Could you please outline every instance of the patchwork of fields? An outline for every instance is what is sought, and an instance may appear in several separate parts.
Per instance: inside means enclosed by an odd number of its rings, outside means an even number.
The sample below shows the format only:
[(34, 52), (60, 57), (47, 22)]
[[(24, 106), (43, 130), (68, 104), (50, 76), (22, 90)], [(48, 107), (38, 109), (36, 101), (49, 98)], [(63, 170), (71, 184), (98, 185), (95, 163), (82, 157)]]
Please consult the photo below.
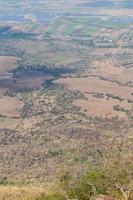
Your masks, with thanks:
[(109, 115), (112, 117), (113, 116), (122, 116), (126, 115), (126, 111), (123, 115), (123, 112), (119, 112), (115, 110), (113, 110), (114, 105), (118, 105), (126, 110), (131, 110), (132, 106), (132, 103), (128, 103), (129, 101), (133, 102), (133, 97), (132, 92), (133, 94), (133, 88), (125, 86), (120, 86), (116, 83), (103, 80), (94, 77), (91, 77), (87, 78), (70, 78), (60, 79), (54, 82), (60, 84), (61, 84), (69, 89), (74, 90), (78, 90), (84, 93), (86, 100), (76, 100), (75, 104), (79, 106), (85, 110), (89, 116), (103, 116), (105, 117)]
[[(102, 195), (103, 199), (124, 200), (121, 191), (113, 182), (117, 180), (121, 183), (123, 190), (127, 194), (132, 193), (131, 188), (133, 184), (131, 179), (132, 175), (132, 156), (133, 148), (132, 144), (133, 122), (133, 21), (132, 2), (128, 0), (115, 1), (109, 0), (55, 0), (37, 1), (33, 0), (19, 1), (0, 0), (0, 200), (59, 200), (74, 199), (76, 194), (79, 200), (97, 199), (97, 195)], [(83, 190), (83, 194), (79, 191), (78, 182)], [(84, 182), (89, 180), (90, 185), (84, 185)], [(82, 178), (87, 171), (87, 176)]]

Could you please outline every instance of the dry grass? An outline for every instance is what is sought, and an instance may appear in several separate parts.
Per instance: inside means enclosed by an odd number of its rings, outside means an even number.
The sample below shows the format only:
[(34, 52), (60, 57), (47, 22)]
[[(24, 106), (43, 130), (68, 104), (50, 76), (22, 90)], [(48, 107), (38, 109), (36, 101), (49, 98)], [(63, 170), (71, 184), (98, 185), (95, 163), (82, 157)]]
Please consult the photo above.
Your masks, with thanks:
[(16, 97), (15, 97), (4, 96), (0, 98), (0, 114), (2, 114), (2, 115), (10, 117), (11, 116), (18, 116), (19, 114), (20, 109), (22, 109), (23, 105), (22, 101), (21, 101)]
[(100, 79), (96, 77), (90, 77), (86, 78), (62, 78), (56, 81), (55, 82), (55, 83), (64, 85), (66, 87), (69, 89), (75, 90), (79, 90), (83, 92), (87, 92), (89, 93), (93, 92), (100, 93), (109, 93), (113, 94), (117, 96), (121, 96), (123, 98), (132, 98), (131, 92), (132, 94), (133, 90), (133, 89), (127, 86), (123, 87), (120, 86), (116, 83), (103, 80)]
[[(79, 106), (84, 110), (86, 109), (89, 116), (91, 115), (98, 116), (104, 116), (108, 115), (113, 116), (121, 116), (121, 117), (125, 116), (125, 113), (119, 112), (117, 112), (113, 110), (113, 106), (119, 104), (120, 106), (130, 110), (131, 108), (131, 104), (127, 103), (127, 98), (133, 100), (133, 96), (131, 94), (133, 91), (133, 89), (130, 87), (124, 86), (122, 87), (120, 86), (116, 83), (103, 80), (100, 79), (96, 77), (90, 77), (86, 78), (67, 78), (63, 79), (63, 78), (56, 81), (55, 82), (55, 83), (64, 85), (66, 87), (69, 89), (74, 90), (79, 90), (84, 93), (85, 97), (86, 95), (87, 100), (79, 100), (74, 103)], [(124, 99), (126, 100), (121, 102), (119, 100), (110, 98), (108, 99), (106, 98), (106, 94), (111, 94), (115, 96), (118, 96)], [(96, 98), (89, 94), (92, 93), (102, 93), (104, 94), (104, 98)]]
[(89, 116), (100, 116), (105, 117), (105, 116), (109, 117), (113, 117), (117, 116), (122, 117), (126, 117), (126, 113), (124, 112), (120, 112), (113, 110), (113, 106), (118, 104), (122, 107), (128, 110), (132, 109), (131, 108), (131, 105), (124, 101), (122, 102), (118, 101), (120, 100), (115, 99), (111, 99), (111, 98), (108, 100), (105, 98), (100, 99), (92, 96), (93, 95), (87, 95), (88, 99), (87, 101), (83, 100), (77, 100), (75, 101), (75, 105), (81, 106), (82, 110), (86, 110), (86, 114)]
[(124, 68), (123, 67), (119, 67), (114, 65), (113, 62), (109, 61), (111, 60), (106, 60), (104, 61), (100, 61), (102, 62), (96, 61), (95, 62), (95, 66), (97, 66), (100, 70), (103, 75), (112, 75), (117, 74), (117, 75), (121, 74), (124, 70)]
[(31, 186), (33, 187), (28, 186), (23, 187), (11, 186), (0, 186), (0, 200), (35, 200), (36, 198), (41, 196), (41, 195), (46, 193), (48, 191), (42, 187), (35, 187)]
[(8, 70), (10, 70), (15, 67), (17, 61), (16, 57), (8, 56), (0, 56), (0, 75), (2, 73), (4, 73), (2, 74), (7, 73)]
[(120, 82), (125, 84), (129, 82), (133, 82), (133, 68), (125, 68), (121, 74), (119, 75), (115, 75), (110, 78), (113, 80), (118, 80)]

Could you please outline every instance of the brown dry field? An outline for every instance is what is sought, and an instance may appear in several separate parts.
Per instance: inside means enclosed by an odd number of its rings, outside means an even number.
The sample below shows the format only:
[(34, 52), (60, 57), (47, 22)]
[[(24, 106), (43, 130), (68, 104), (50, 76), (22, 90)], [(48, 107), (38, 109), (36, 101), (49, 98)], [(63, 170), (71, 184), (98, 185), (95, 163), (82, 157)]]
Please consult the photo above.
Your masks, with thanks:
[(106, 60), (102, 61), (94, 61), (92, 64), (93, 68), (91, 72), (93, 76), (94, 75), (99, 76), (103, 76), (109, 80), (116, 81), (117, 81), (123, 84), (127, 84), (129, 82), (133, 82), (133, 67), (127, 68), (126, 68), (123, 66), (115, 65), (112, 60)]
[(123, 72), (123, 68), (121, 67), (117, 67), (113, 65), (109, 65), (106, 63), (104, 64), (103, 64), (100, 68), (104, 75), (105, 74), (111, 75), (114, 74), (121, 74)]
[(79, 90), (83, 92), (84, 93), (93, 93), (91, 92), (100, 93), (108, 93), (113, 94), (117, 96), (119, 96), (123, 98), (128, 98), (133, 99), (133, 96), (130, 94), (133, 93), (133, 88), (125, 86), (122, 87), (120, 86), (116, 83), (103, 80), (102, 80), (97, 77), (89, 77), (87, 78), (60, 78), (59, 80), (55, 81), (55, 83), (64, 85), (66, 87), (69, 89), (74, 90)]
[[(125, 86), (121, 87), (116, 83), (103, 80), (102, 80), (97, 77), (89, 77), (87, 78), (60, 78), (59, 80), (55, 81), (56, 84), (60, 84), (71, 90), (78, 90), (82, 92), (88, 100), (81, 100), (75, 101), (76, 105), (81, 107), (84, 110), (86, 110), (86, 113), (90, 116), (94, 115), (95, 116), (103, 116), (103, 117), (107, 115), (114, 116), (118, 116), (122, 117), (125, 116), (125, 112), (118, 112), (113, 110), (113, 105), (117, 105), (118, 104), (126, 109), (130, 109), (132, 105), (127, 102), (127, 98), (131, 100), (133, 100), (133, 96), (130, 94), (133, 93), (133, 88)], [(117, 96), (121, 96), (120, 97), (125, 99), (125, 101), (120, 102), (119, 100), (110, 98), (109, 97), (108, 101), (106, 97), (102, 98), (96, 98), (89, 94), (92, 93), (104, 93), (104, 97), (107, 93)]]
[(20, 109), (24, 106), (23, 105), (22, 101), (21, 101), (16, 97), (15, 97), (4, 96), (0, 98), (0, 114), (8, 117), (13, 116), (18, 116), (19, 114)]
[[(21, 108), (23, 107), (23, 105), (22, 101), (19, 100), (19, 98), (15, 97), (4, 96), (5, 92), (8, 91), (8, 87), (6, 87), (9, 83), (10, 88), (11, 86), (12, 81), (10, 80), (11, 76), (8, 72), (9, 71), (13, 69), (16, 65), (17, 61), (16, 57), (8, 56), (0, 56), (0, 116), (1, 114), (0, 121), (0, 128), (6, 128), (15, 127), (19, 120), (11, 118), (14, 117), (19, 117)], [(3, 80), (5, 84), (4, 86), (3, 84)]]
[(111, 76), (111, 79), (115, 81), (115, 80), (119, 80), (118, 81), (125, 84), (129, 82), (133, 82), (133, 68), (125, 68), (122, 72), (121, 74), (117, 75), (115, 75)]
[(6, 129), (4, 128), (9, 129), (15, 129), (20, 122), (20, 119), (15, 119), (8, 117), (0, 117), (0, 128), (2, 129)]
[(97, 75), (108, 75), (106, 76), (115, 75), (121, 75), (123, 73), (124, 69), (124, 67), (122, 66), (115, 66), (113, 62), (114, 61), (108, 60), (104, 60), (106, 61), (95, 61), (93, 62), (93, 66), (97, 68), (97, 73), (98, 71)]
[(36, 187), (32, 186), (32, 187), (29, 186), (25, 187), (9, 186), (1, 186), (0, 189), (0, 200), (20, 200), (33, 199), (40, 198), (38, 197), (42, 195), (40, 194), (46, 194), (48, 193), (48, 189), (45, 187), (40, 186)]
[(0, 56), (0, 76), (2, 72), (3, 75), (4, 74), (8, 72), (8, 70), (9, 70), (13, 69), (16, 65), (17, 60), (16, 57), (10, 56)]
[(115, 99), (111, 99), (111, 98), (108, 100), (105, 98), (102, 99), (94, 97), (91, 95), (87, 95), (85, 96), (89, 99), (87, 100), (77, 100), (75, 101), (75, 105), (81, 106), (82, 110), (86, 110), (86, 114), (90, 116), (92, 116), (113, 117), (117, 116), (121, 117), (125, 117), (125, 113), (123, 112), (118, 112), (114, 110), (113, 109), (113, 105), (115, 105), (119, 104), (120, 106), (125, 108), (126, 109), (131, 109), (131, 104), (127, 103), (126, 101), (120, 102), (119, 100)]
[[(0, 128), (15, 128), (19, 122), (19, 119), (16, 119), (20, 117), (20, 110), (21, 110), (23, 106), (23, 102), (18, 99), (20, 98), (16, 97), (12, 97), (1, 95), (0, 100)], [(4, 92), (3, 93), (4, 95)]]

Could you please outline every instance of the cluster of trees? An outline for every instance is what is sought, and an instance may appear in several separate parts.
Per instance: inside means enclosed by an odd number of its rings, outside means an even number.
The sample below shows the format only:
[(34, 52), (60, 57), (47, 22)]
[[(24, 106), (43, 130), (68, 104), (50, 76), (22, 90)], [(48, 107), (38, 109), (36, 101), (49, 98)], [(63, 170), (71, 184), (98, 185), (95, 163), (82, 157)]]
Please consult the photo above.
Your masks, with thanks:
[(0, 39), (23, 39), (28, 40), (26, 39), (31, 39), (36, 35), (32, 33), (28, 33), (21, 31), (15, 31), (11, 29), (13, 27), (7, 26), (3, 27), (0, 27)]
[[(96, 159), (97, 158), (95, 167), (93, 166), (89, 166), (89, 170), (78, 178), (72, 182), (72, 178), (71, 174), (67, 171), (61, 174), (60, 181), (57, 188), (52, 194), (48, 195), (43, 194), (36, 200), (100, 200), (133, 200), (133, 164), (131, 161), (132, 157), (128, 151), (126, 160), (124, 157), (125, 153), (125, 149), (123, 149), (125, 144), (121, 143), (117, 145), (113, 146), (115, 142), (112, 142), (110, 147), (103, 152), (98, 150)], [(116, 151), (114, 154), (114, 150)]]
[(126, 109), (122, 107), (121, 108), (119, 104), (115, 105), (113, 107), (114, 110), (128, 113), (130, 111)]
[(109, 98), (117, 99), (121, 102), (125, 100), (125, 99), (119, 96), (114, 96), (116, 95), (110, 94), (109, 93), (105, 95)]
[[(133, 200), (133, 165), (132, 144), (131, 137), (132, 133), (131, 128), (132, 122), (129, 120), (127, 124), (121, 123), (119, 124), (116, 119), (113, 123), (117, 132), (116, 135), (112, 130), (112, 135), (109, 135), (106, 131), (99, 139), (97, 148), (92, 149), (94, 160), (91, 164), (88, 164), (88, 169), (85, 173), (75, 177), (74, 173), (64, 166), (61, 171), (59, 179), (55, 187), (46, 195), (46, 193), (43, 193), (37, 198), (34, 200)], [(59, 154), (55, 151), (54, 154)], [(53, 152), (49, 153), (53, 154)]]

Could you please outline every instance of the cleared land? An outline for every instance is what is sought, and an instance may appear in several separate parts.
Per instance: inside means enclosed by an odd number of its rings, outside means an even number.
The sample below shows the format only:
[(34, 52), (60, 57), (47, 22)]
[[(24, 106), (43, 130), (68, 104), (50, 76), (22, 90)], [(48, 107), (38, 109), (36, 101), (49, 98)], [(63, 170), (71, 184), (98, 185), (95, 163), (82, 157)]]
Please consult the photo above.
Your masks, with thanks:
[(35, 199), (40, 197), (44, 192), (45, 195), (46, 191), (46, 187), (45, 189), (42, 187), (32, 187), (34, 186), (30, 187), (31, 186), (25, 187), (15, 187), (11, 186), (5, 187), (7, 186), (1, 186), (0, 189), (0, 199), (3, 200), (1, 199), (12, 200), (19, 200), (17, 199), (21, 200), (28, 199), (26, 200), (31, 199), (33, 199), (31, 198)]
[(10, 116), (18, 116), (21, 109), (22, 109), (23, 105), (22, 101), (21, 101), (16, 97), (12, 97), (7, 96), (0, 98), (0, 113), (1, 115), (9, 117)]
[(12, 56), (0, 56), (0, 75), (3, 74), (9, 73), (7, 72), (12, 69), (16, 66), (17, 60), (17, 58)]
[[(96, 193), (98, 190), (102, 195), (105, 193), (111, 196), (115, 197), (116, 188), (114, 182), (108, 187), (111, 176), (115, 177), (118, 172), (118, 181), (122, 182), (124, 190), (130, 188), (130, 180), (132, 176), (129, 165), (132, 160), (132, 145), (133, 121), (132, 115), (133, 93), (133, 47), (133, 15), (132, 8), (128, 9), (122, 6), (122, 0), (120, 8), (113, 0), (108, 0), (102, 1), (97, 5), (98, 0), (72, 0), (68, 1), (58, 0), (35, 1), (35, 0), (19, 2), (16, 0), (11, 1), (7, 0), (5, 8), (5, 0), (0, 0), (0, 18), (4, 14), (7, 20), (17, 20), (17, 22), (0, 22), (0, 55), (13, 55), (11, 56), (0, 56), (0, 144), (0, 199), (15, 200), (66, 199), (66, 197), (57, 198), (49, 192), (50, 198), (41, 197), (43, 193), (48, 192), (45, 183), (51, 186), (50, 190), (54, 191), (54, 183), (58, 185), (63, 184), (63, 193), (65, 185), (66, 190), (77, 183), (81, 175), (90, 170), (91, 166), (95, 168), (101, 166), (101, 157), (103, 157), (104, 167), (107, 163), (107, 170), (109, 177), (106, 181), (101, 183), (98, 176), (98, 189), (96, 185)], [(87, 199), (86, 191), (88, 192), (93, 189), (92, 194), (95, 192), (91, 185), (86, 189), (86, 184), (82, 188), (86, 190), (83, 199)], [(94, 7), (90, 7), (86, 2), (94, 4), (96, 3)], [(77, 181), (74, 184), (72, 179), (69, 184), (71, 177)], [(126, 173), (123, 172), (123, 164), (125, 165)], [(124, 0), (124, 3), (130, 3), (130, 0)], [(87, 178), (87, 184), (92, 182)], [(109, 194), (109, 188), (114, 191)], [(95, 179), (91, 184), (95, 186)], [(106, 3), (105, 8), (101, 3)], [(28, 10), (31, 14), (28, 17)], [(121, 173), (122, 180), (119, 178)], [(77, 199), (82, 198), (77, 196)], [(112, 166), (112, 159), (114, 163)], [(13, 68), (15, 69), (10, 73)], [(105, 186), (104, 190), (101, 189)], [(75, 199), (75, 197), (69, 199)]]
[[(116, 115), (122, 116), (126, 114), (124, 113), (118, 112), (113, 110), (113, 106), (118, 104), (126, 110), (127, 109), (131, 110), (131, 104), (127, 103), (127, 99), (133, 100), (133, 95), (132, 97), (133, 89), (133, 88), (125, 86), (120, 86), (116, 83), (103, 80), (102, 80), (97, 77), (90, 77), (86, 78), (64, 78), (66, 79), (61, 78), (54, 83), (61, 84), (65, 87), (71, 90), (78, 90), (84, 93), (86, 100), (79, 100), (74, 103), (84, 109), (85, 110), (86, 110), (88, 115), (90, 116), (94, 115), (106, 116), (104, 115), (118, 116)], [(119, 97), (125, 100), (121, 101), (115, 98), (114, 97)], [(112, 94), (110, 95), (114, 96), (113, 98), (109, 97), (108, 99), (107, 94)], [(98, 94), (102, 94), (103, 98), (98, 97), (97, 98)], [(89, 95), (92, 94), (94, 95)]]
[(114, 75), (110, 78), (115, 81), (117, 80), (122, 83), (126, 84), (130, 83), (133, 84), (133, 67), (131, 68), (125, 68), (122, 72), (122, 73), (118, 75)]

